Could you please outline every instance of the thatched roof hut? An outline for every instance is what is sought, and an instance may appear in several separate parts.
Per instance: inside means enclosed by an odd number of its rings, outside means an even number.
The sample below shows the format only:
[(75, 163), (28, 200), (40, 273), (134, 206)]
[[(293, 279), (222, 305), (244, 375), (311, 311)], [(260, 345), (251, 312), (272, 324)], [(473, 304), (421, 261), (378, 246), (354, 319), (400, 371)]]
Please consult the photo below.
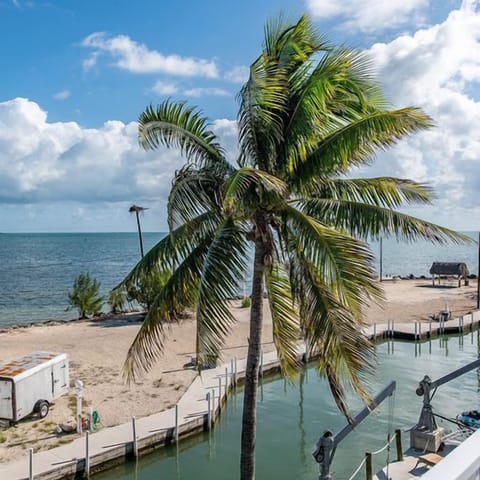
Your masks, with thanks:
[(461, 262), (433, 262), (433, 263), (430, 269), (430, 273), (432, 276), (433, 285), (435, 285), (435, 276), (439, 277), (443, 276), (448, 277), (450, 276), (458, 279), (458, 286), (460, 286), (461, 279), (465, 279), (468, 277), (469, 273), (468, 269), (465, 263)]

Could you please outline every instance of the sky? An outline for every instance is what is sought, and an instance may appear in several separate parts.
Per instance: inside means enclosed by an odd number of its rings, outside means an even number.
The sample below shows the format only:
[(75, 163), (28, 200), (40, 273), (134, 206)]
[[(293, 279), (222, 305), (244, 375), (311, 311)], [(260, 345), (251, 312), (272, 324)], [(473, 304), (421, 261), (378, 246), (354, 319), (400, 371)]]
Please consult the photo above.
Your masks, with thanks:
[(480, 0), (241, 0), (187, 0), (181, 1), (131, 0), (0, 0), (0, 212), (0, 232), (97, 232), (134, 231), (137, 224), (127, 208), (134, 203), (148, 208), (140, 220), (145, 231), (166, 231), (166, 200), (174, 173), (185, 161), (176, 150), (161, 149), (150, 153), (138, 148), (136, 119), (147, 105), (159, 103), (167, 98), (186, 101), (202, 109), (234, 162), (236, 153), (236, 94), (248, 75), (248, 66), (260, 52), (265, 21), (280, 14), (295, 21), (304, 12), (310, 14), (317, 29), (337, 45), (345, 44), (368, 53), (387, 97), (394, 107), (421, 106), (435, 121), (435, 128), (404, 140), (387, 152), (378, 155), (373, 165), (357, 173), (362, 176), (392, 175), (429, 183), (438, 195), (432, 206), (406, 209), (408, 213), (460, 230), (480, 230)]

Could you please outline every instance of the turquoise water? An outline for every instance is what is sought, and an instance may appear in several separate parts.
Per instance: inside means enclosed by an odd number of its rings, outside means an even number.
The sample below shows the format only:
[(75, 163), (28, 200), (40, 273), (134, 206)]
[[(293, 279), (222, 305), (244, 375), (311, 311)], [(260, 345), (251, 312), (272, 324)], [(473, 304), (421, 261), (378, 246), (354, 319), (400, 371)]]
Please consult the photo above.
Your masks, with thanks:
[[(73, 318), (77, 315), (75, 311), (64, 312), (68, 306), (67, 295), (77, 274), (88, 272), (102, 283), (102, 294), (107, 294), (131, 269), (139, 259), (139, 249), (137, 233), (126, 233), (27, 234), (0, 234), (0, 326), (27, 323), (44, 320)], [(425, 242), (418, 242), (414, 244), (399, 243), (392, 239), (383, 241), (383, 275), (428, 275), (428, 271), (433, 261), (461, 261), (466, 263), (471, 272), (477, 273), (477, 248), (475, 244), (463, 245), (434, 246)], [(162, 238), (163, 233), (144, 233), (145, 250), (147, 250)], [(379, 247), (377, 243), (372, 243), (373, 254), (378, 255)], [(239, 286), (239, 293), (243, 292), (243, 286)]]
[[(457, 368), (478, 358), (479, 352), (477, 332), (460, 337), (456, 336), (421, 344), (398, 342), (384, 343), (378, 347), (378, 369), (375, 376), (370, 379), (370, 390), (375, 393), (392, 380), (397, 380), (397, 391), (392, 399), (387, 400), (350, 434), (340, 445), (336, 452), (332, 469), (335, 480), (348, 479), (368, 451), (375, 451), (385, 444), (388, 432), (398, 428), (405, 429), (415, 424), (419, 417), (422, 401), (415, 393), (416, 384), (426, 374), (436, 379)], [(277, 377), (264, 382), (261, 388), (258, 415), (257, 464), (257, 479), (312, 480), (318, 478), (318, 467), (311, 455), (319, 435), (327, 428), (337, 432), (345, 423), (334, 404), (325, 381), (318, 378), (315, 369), (311, 368), (302, 373), (297, 385), (292, 385)], [(242, 394), (231, 396), (221, 420), (212, 432), (199, 435), (182, 443), (177, 451), (175, 446), (162, 449), (139, 460), (138, 464), (130, 463), (94, 476), (95, 480), (151, 480), (164, 479), (189, 480), (195, 478), (214, 480), (236, 479), (238, 474)], [(439, 388), (433, 402), (435, 412), (451, 418), (463, 410), (478, 408), (480, 401), (480, 371), (473, 371)], [(386, 453), (375, 456), (377, 470), (386, 462)], [(351, 398), (352, 413), (362, 407), (358, 399)], [(403, 437), (404, 447), (408, 446), (408, 432)], [(439, 421), (439, 425), (451, 428), (449, 423)], [(357, 478), (365, 478), (363, 469)], [(390, 457), (396, 458), (393, 449)]]

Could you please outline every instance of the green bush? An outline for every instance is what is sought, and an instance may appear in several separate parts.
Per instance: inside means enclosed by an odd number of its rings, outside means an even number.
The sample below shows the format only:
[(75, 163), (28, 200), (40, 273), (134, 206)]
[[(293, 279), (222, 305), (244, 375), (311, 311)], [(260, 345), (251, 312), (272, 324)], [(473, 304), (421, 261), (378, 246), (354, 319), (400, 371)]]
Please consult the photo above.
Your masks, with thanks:
[(125, 304), (127, 301), (127, 292), (123, 288), (119, 288), (110, 291), (108, 301), (110, 308), (111, 313), (116, 314), (120, 313), (124, 311)]
[(153, 270), (146, 274), (142, 275), (135, 284), (127, 286), (126, 298), (130, 302), (134, 301), (148, 310), (153, 303), (160, 290), (165, 286), (171, 275), (171, 271), (165, 271)]
[(249, 308), (251, 305), (251, 301), (250, 297), (244, 297), (241, 302), (241, 307), (244, 308)]
[(74, 282), (72, 291), (68, 295), (70, 305), (69, 309), (75, 308), (78, 310), (80, 318), (86, 318), (90, 315), (96, 315), (100, 313), (105, 299), (99, 294), (100, 284), (96, 279), (92, 279), (88, 273), (86, 274), (80, 273), (76, 278)]

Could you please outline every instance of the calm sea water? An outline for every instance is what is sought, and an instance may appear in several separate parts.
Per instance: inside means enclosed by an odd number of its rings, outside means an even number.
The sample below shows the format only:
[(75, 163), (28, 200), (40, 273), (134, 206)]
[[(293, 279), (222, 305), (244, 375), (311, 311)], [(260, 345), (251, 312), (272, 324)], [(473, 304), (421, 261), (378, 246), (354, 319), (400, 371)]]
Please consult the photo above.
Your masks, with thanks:
[[(436, 379), (478, 358), (479, 350), (477, 331), (461, 337), (456, 336), (420, 344), (397, 342), (384, 343), (378, 347), (378, 367), (374, 378), (370, 380), (371, 393), (377, 393), (392, 380), (397, 380), (397, 389), (393, 397), (388, 399), (338, 445), (332, 467), (333, 479), (348, 480), (367, 452), (379, 450), (386, 442), (388, 433), (397, 428), (405, 430), (418, 422), (423, 399), (415, 394), (415, 388), (426, 373)], [(325, 380), (319, 378), (314, 368), (310, 368), (301, 375), (295, 386), (278, 377), (261, 383), (258, 410), (257, 449), (257, 479), (309, 480), (318, 478), (318, 466), (310, 455), (320, 435), (326, 428), (338, 432), (345, 424), (334, 403)], [(198, 435), (181, 443), (178, 451), (173, 445), (141, 458), (137, 464), (129, 463), (95, 476), (94, 480), (147, 480), (166, 479), (185, 480), (196, 478), (215, 480), (228, 480), (238, 478), (242, 401), (241, 393), (230, 398), (213, 432)], [(476, 369), (440, 387), (432, 402), (435, 413), (451, 418), (463, 411), (478, 407), (480, 399), (480, 372)], [(375, 472), (387, 463), (388, 451), (374, 456)], [(362, 407), (358, 398), (351, 397), (349, 403), (354, 414)], [(452, 423), (437, 419), (440, 426), (452, 431)], [(409, 447), (409, 435), (406, 431), (403, 435), (403, 448)], [(395, 460), (395, 443), (390, 454), (390, 460)], [(364, 468), (355, 479), (365, 478)]]
[[(0, 326), (27, 323), (51, 319), (64, 319), (76, 317), (76, 311), (64, 311), (68, 306), (67, 295), (77, 274), (88, 272), (100, 282), (104, 295), (121, 280), (140, 259), (137, 233), (76, 233), (74, 234), (0, 234)], [(472, 273), (477, 273), (477, 244), (461, 245), (435, 246), (425, 242), (419, 242), (412, 244), (400, 243), (390, 239), (383, 242), (383, 275), (427, 275), (432, 261), (458, 261), (465, 262)], [(162, 238), (163, 233), (144, 233), (146, 251)], [(378, 256), (379, 250), (378, 242), (372, 244), (372, 252)], [(239, 286), (239, 290), (243, 291), (243, 286)], [(475, 239), (477, 234), (471, 233)]]

